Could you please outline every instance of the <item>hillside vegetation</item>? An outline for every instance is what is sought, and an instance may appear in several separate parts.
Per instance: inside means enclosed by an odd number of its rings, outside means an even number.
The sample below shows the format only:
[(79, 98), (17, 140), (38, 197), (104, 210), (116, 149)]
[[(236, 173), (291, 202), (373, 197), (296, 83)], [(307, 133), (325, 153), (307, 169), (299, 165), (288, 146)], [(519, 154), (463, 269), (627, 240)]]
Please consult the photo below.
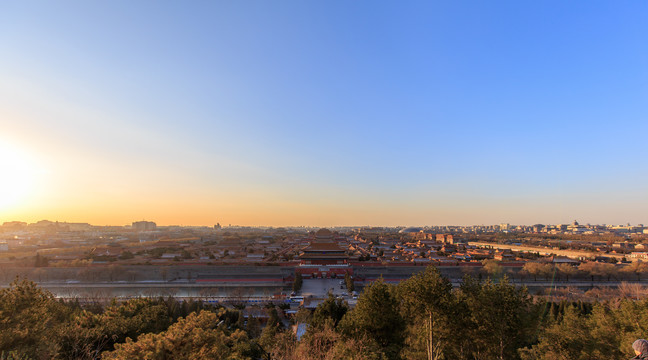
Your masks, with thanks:
[(389, 285), (380, 280), (365, 289), (355, 308), (350, 310), (344, 301), (331, 296), (312, 312), (302, 308), (293, 318), (293, 322), (310, 324), (306, 333), (298, 342), (291, 328), (285, 328), (280, 309), (272, 305), (265, 306), (264, 326), (257, 317), (245, 317), (242, 310), (209, 305), (201, 302), (142, 298), (101, 306), (81, 306), (75, 302), (61, 302), (29, 281), (15, 281), (11, 287), (0, 292), (0, 348), (2, 359), (268, 359), (286, 360), (365, 359), (473, 359), (477, 360), (584, 359), (626, 359), (633, 356), (631, 344), (635, 339), (645, 337), (648, 323), (648, 301), (622, 299), (600, 303), (564, 302), (552, 303), (530, 297), (524, 288), (517, 288), (505, 280), (481, 282), (466, 276), (460, 288), (453, 290), (450, 282), (432, 266), (423, 272), (396, 286)]

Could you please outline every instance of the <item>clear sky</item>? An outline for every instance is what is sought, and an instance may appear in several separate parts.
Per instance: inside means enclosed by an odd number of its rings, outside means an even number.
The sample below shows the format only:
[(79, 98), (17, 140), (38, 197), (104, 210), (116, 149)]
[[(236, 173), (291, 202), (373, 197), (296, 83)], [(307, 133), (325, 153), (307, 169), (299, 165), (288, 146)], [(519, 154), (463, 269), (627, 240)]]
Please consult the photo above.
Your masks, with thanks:
[(532, 223), (648, 223), (648, 1), (190, 1), (25, 1), (0, 2), (0, 221), (45, 219), (121, 225), (145, 218), (163, 224), (204, 225), (403, 225)]

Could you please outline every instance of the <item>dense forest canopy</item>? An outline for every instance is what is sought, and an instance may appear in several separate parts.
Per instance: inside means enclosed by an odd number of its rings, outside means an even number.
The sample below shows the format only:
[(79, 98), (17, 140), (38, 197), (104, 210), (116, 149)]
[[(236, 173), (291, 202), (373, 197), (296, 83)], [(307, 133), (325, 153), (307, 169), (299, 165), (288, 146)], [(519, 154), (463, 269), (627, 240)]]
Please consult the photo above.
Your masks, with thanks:
[(467, 360), (510, 359), (530, 360), (535, 359), (627, 359), (634, 356), (631, 345), (635, 339), (646, 337), (648, 318), (648, 301), (623, 299), (598, 303), (574, 302), (551, 302), (530, 296), (524, 288), (512, 286), (505, 278), (497, 282), (477, 280), (467, 276), (457, 290), (432, 266), (394, 287), (380, 280), (365, 288), (355, 308), (351, 309), (343, 300), (330, 296), (313, 311), (301, 309), (290, 321), (310, 324), (305, 334), (298, 342), (292, 328), (285, 326), (282, 308), (269, 304), (259, 310), (265, 313), (263, 320), (254, 316), (244, 317), (244, 310), (211, 305), (198, 301), (177, 301), (171, 298), (138, 298), (102, 306), (96, 305), (82, 306), (75, 302), (57, 300), (48, 292), (25, 280), (17, 280), (0, 292), (0, 350), (2, 359), (273, 359), (281, 360), (331, 359), (463, 359)]

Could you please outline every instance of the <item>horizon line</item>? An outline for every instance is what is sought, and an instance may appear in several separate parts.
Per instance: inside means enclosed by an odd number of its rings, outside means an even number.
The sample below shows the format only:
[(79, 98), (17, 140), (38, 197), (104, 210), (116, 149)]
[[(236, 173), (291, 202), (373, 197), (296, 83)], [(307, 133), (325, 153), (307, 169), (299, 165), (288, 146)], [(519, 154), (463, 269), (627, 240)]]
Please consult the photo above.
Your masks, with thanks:
[(201, 224), (188, 225), (182, 224), (159, 224), (153, 220), (137, 220), (130, 223), (120, 225), (118, 224), (95, 224), (88, 222), (79, 221), (55, 220), (42, 219), (34, 222), (19, 220), (3, 221), (2, 225), (14, 223), (23, 223), (28, 225), (32, 225), (41, 222), (46, 222), (66, 224), (81, 224), (99, 227), (112, 227), (116, 226), (125, 227), (130, 226), (134, 223), (142, 221), (154, 222), (158, 227), (207, 227), (212, 228), (219, 224), (222, 228), (243, 227), (268, 228), (329, 228), (356, 227), (360, 228), (365, 227), (399, 228), (418, 227), (424, 228), (429, 227), (440, 227), (438, 226), (452, 227), (494, 226), (504, 224), (511, 226), (525, 226), (548, 225), (565, 225), (577, 222), (581, 225), (614, 226), (636, 226), (645, 227), (644, 223), (638, 223), (633, 225), (629, 222), (625, 222), (621, 224), (603, 223), (581, 223), (575, 220), (569, 222), (553, 223), (541, 223), (537, 222), (532, 224), (517, 224), (505, 222), (486, 224), (472, 224), (468, 225), (450, 224), (420, 225), (422, 224), (408, 225), (379, 225), (363, 224), (333, 225), (322, 226), (320, 225), (273, 225), (257, 224), (253, 225), (237, 224), (230, 224), (224, 225), (217, 222), (211, 225)]

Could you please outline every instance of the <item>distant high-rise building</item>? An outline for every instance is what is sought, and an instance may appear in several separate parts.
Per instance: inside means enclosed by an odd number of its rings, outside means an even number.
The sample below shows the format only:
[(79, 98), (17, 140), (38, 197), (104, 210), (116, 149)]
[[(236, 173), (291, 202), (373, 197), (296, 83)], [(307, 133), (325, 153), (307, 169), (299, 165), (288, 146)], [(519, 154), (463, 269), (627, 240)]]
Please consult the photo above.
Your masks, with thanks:
[(132, 228), (137, 231), (151, 231), (156, 230), (156, 226), (157, 226), (155, 222), (147, 221), (139, 221), (137, 222), (133, 222), (132, 224)]

